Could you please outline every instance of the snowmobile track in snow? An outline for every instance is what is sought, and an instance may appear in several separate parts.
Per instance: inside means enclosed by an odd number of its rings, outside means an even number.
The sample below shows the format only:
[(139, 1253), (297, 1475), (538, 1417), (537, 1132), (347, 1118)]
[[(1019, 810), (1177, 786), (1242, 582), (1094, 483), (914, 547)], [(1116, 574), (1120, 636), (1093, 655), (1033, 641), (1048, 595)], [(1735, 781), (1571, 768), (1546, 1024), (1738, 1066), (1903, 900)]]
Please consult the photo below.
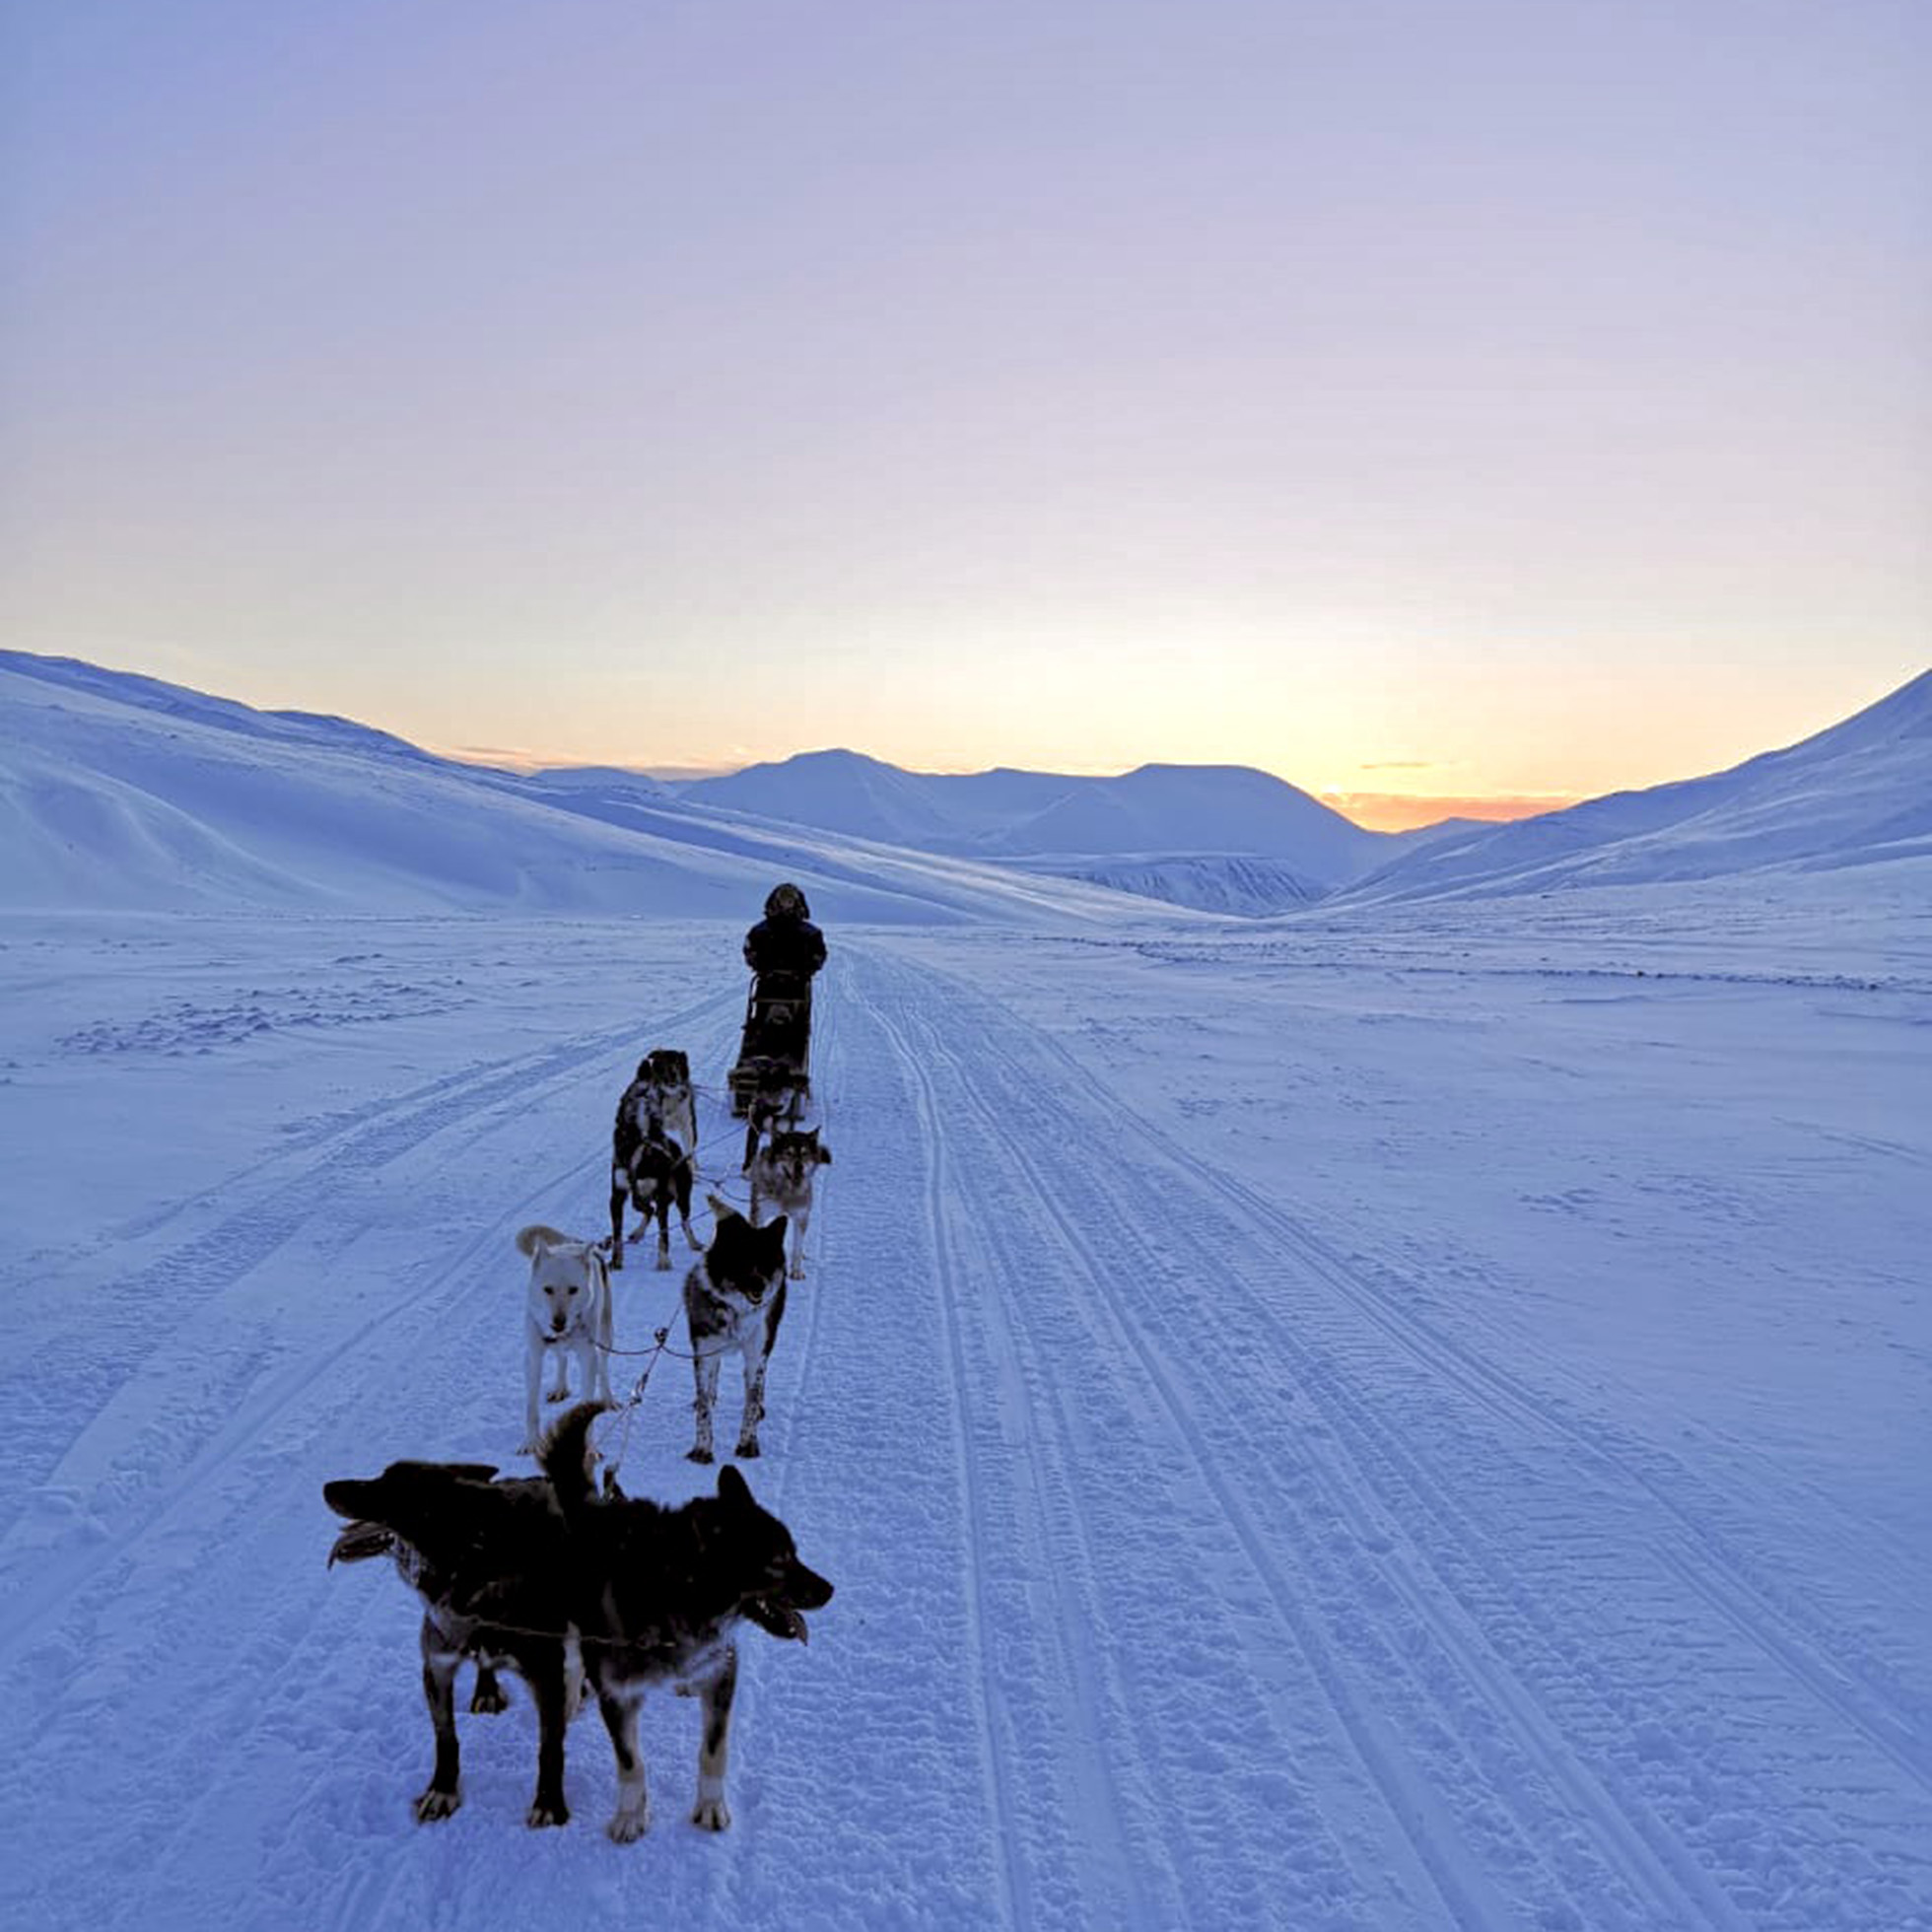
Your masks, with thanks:
[[(1413, 1622), (1383, 1648), (1385, 1660), (1409, 1659), (1418, 1632), (1429, 1651), (1423, 1682), (1450, 1696), (1437, 1710), (1464, 1739), (1465, 1771), (1433, 1782), (1517, 1810), (1522, 1842), (1540, 1847), (1552, 1866), (1545, 1913), (1587, 1906), (1589, 1923), (1740, 1925), (1757, 1919), (1766, 1895), (1764, 1860), (1781, 1849), (1696, 1828), (1724, 1783), (1678, 1771), (1679, 1746), (1635, 1698), (1639, 1688), (1567, 1655), (1562, 1633), (1575, 1627), (1576, 1572), (1610, 1560), (1621, 1573), (1611, 1590), (1643, 1593), (1663, 1629), (1684, 1613), (1672, 1596), (1683, 1554), (1660, 1564), (1651, 1538), (1545, 1550), (1542, 1584), (1527, 1580), (1513, 1524), (1454, 1482), (1358, 1391), (1348, 1360), (1361, 1352), (1360, 1332), (1320, 1352), (1248, 1275), (1256, 1257), (1282, 1252), (1419, 1370), (1467, 1395), (1509, 1441), (1502, 1468), (1523, 1458), (1523, 1430), (1556, 1438), (1577, 1481), (1626, 1518), (1663, 1513), (1710, 1560), (1712, 1533), (1654, 1482), (1509, 1377), (1399, 1312), (1276, 1206), (1201, 1162), (1092, 1079), (1061, 1049), (956, 982), (931, 1009), (947, 1011), (946, 1025), (925, 1028), (914, 1054), (945, 1071), (947, 1096), (971, 1100), (1061, 1229), (1066, 1261), (1090, 1273), (1093, 1308), (1137, 1284), (1138, 1269), (1111, 1280), (1094, 1258), (1110, 1242), (1140, 1261), (1148, 1277), (1173, 1276), (1170, 1246), (1150, 1228), (1185, 1229), (1192, 1244), (1218, 1221), (1242, 1232), (1196, 1265), (1239, 1294), (1250, 1333), (1267, 1335), (1343, 1448), (1310, 1457), (1333, 1510), (1361, 1547), (1388, 1559), (1354, 1565), (1355, 1607), (1394, 1594)], [(1915, 1757), (1832, 1686), (1819, 1648), (1774, 1638), (1730, 1569), (1732, 1600), (1720, 1605), (1778, 1668), (1783, 1697), (1816, 1698), (1918, 1779)], [(1161, 1347), (1146, 1341), (1162, 1318), (1158, 1297), (1144, 1309), (1145, 1335), (1123, 1316), (1118, 1331), (1162, 1398), (1179, 1443), (1210, 1438), (1200, 1409), (1181, 1398), (1161, 1359), (1185, 1358), (1191, 1341), (1170, 1327)], [(1328, 1655), (1287, 1578), (1208, 1456), (1200, 1465), (1311, 1662)], [(1385, 1676), (1367, 1704), (1330, 1658), (1323, 1687), (1371, 1772), (1380, 1772), (1373, 1731), (1392, 1682)], [(1429, 1871), (1448, 1910), (1486, 1923), (1501, 1901), (1468, 1893), (1469, 1874)], [(1133, 1142), (1153, 1156), (1131, 1161), (1131, 1189), (1104, 1153)], [(1398, 1784), (1379, 1777), (1395, 1818), (1419, 1816)], [(1070, 1078), (1020, 1083), (1002, 1073), (1046, 1064)], [(972, 1067), (945, 1043), (961, 1027), (977, 1044)], [(1072, 1204), (1113, 1210), (1082, 1229), (1069, 1218)], [(1246, 1436), (1250, 1468), (1270, 1446), (1218, 1419), (1222, 1435)], [(1284, 1542), (1289, 1561), (1307, 1562), (1315, 1546), (1297, 1534)], [(1853, 1860), (1851, 1848), (1815, 1844), (1813, 1854)], [(1091, 1167), (1064, 1162), (1068, 1148), (1086, 1149)], [(1426, 1825), (1411, 1838), (1426, 1869)], [(1223, 1387), (1241, 1364), (1222, 1357)], [(1685, 1712), (1690, 1733), (1710, 1713)]]
[[(156, 1414), (143, 1435), (150, 1453), (165, 1453), (175, 1474), (162, 1477), (102, 1466), (92, 1480), (118, 1489), (119, 1519), (65, 1560), (42, 1560), (32, 1582), (0, 1601), (0, 1656), (31, 1637), (48, 1614), (145, 1538), (165, 1528), (176, 1504), (244, 1450), (296, 1396), (389, 1324), (434, 1321), (473, 1282), (501, 1228), (602, 1154), (578, 1150), (508, 1204), (490, 1203), (493, 1222), (429, 1278), (345, 1332), (330, 1350), (270, 1371), (239, 1342), (218, 1360), (236, 1373), (219, 1398), (165, 1414), (156, 1376), (162, 1359), (200, 1361), (192, 1331), (226, 1289), (264, 1264), (309, 1225), (325, 1221), (342, 1189), (453, 1130), (469, 1138), (581, 1081), (585, 1072), (637, 1036), (629, 1025), (476, 1067), (363, 1109), (295, 1156), (283, 1149), (227, 1184), (245, 1201), (213, 1228), (100, 1292), (122, 1314), (133, 1313), (137, 1354), (119, 1337), (122, 1353), (78, 1432), (61, 1445), (40, 1485), (60, 1487), (92, 1430), (108, 1419), (138, 1378), (140, 1402)], [(479, 1204), (459, 1189), (428, 1218), (456, 1226), (473, 1220)], [(712, 996), (671, 1016), (663, 1026), (681, 1031), (728, 1004), (728, 996)], [(0, 1566), (14, 1553), (20, 1514), (0, 1537)]]

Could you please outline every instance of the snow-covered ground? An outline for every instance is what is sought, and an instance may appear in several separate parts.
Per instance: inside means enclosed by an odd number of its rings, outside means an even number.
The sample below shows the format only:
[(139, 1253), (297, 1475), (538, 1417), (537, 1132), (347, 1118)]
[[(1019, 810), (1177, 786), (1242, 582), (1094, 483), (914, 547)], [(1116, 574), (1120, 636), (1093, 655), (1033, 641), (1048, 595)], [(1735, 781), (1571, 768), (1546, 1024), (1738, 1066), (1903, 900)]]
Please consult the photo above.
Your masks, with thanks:
[[(643, 1048), (682, 1044), (715, 1088), (741, 1012), (741, 921), (0, 914), (0, 1113), (10, 1159), (0, 1246), (9, 1455), (0, 1462), (0, 1708), (9, 1713), (0, 1916), (41, 1927), (702, 1925), (760, 1927), (1881, 1928), (1932, 1925), (1932, 944), (1921, 862), (1757, 886), (1630, 889), (1227, 927), (1202, 920), (833, 929), (814, 1066), (834, 1150), (751, 1481), (839, 1589), (804, 1650), (747, 1633), (727, 1834), (687, 1827), (697, 1712), (664, 1697), (646, 1716), (658, 1822), (635, 1847), (610, 1844), (611, 1756), (594, 1718), (572, 1731), (568, 1829), (526, 1830), (531, 1713), (462, 1718), (467, 1804), (445, 1825), (410, 1819), (430, 1759), (409, 1594), (385, 1568), (329, 1570), (321, 1482), (411, 1454), (518, 1463), (522, 1222), (597, 1231), (610, 1107)], [(625, 1482), (665, 1497), (693, 1491), (682, 1364), (664, 1363), (634, 1418)], [(619, 1276), (619, 1344), (634, 1346), (675, 1306), (677, 1275)]]

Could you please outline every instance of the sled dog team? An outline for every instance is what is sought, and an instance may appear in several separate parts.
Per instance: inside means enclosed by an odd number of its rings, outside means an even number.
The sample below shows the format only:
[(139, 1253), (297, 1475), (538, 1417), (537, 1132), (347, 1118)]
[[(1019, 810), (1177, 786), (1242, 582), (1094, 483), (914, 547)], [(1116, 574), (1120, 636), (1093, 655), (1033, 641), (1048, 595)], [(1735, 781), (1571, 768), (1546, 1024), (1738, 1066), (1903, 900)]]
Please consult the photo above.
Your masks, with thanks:
[[(414, 1804), (419, 1822), (448, 1818), (461, 1804), (454, 1678), (464, 1658), (476, 1665), (470, 1711), (495, 1714), (508, 1706), (497, 1673), (510, 1670), (527, 1687), (537, 1717), (537, 1772), (528, 1825), (565, 1825), (565, 1731), (587, 1693), (594, 1694), (615, 1755), (618, 1798), (607, 1831), (622, 1844), (646, 1831), (650, 1811), (637, 1729), (645, 1690), (660, 1684), (699, 1700), (702, 1721), (693, 1824), (717, 1831), (730, 1824), (724, 1786), (741, 1620), (781, 1639), (806, 1640), (805, 1614), (829, 1602), (834, 1585), (801, 1562), (786, 1525), (759, 1505), (736, 1469), (722, 1469), (715, 1493), (671, 1507), (592, 1484), (591, 1423), (612, 1405), (609, 1360), (616, 1348), (611, 1275), (624, 1267), (626, 1207), (643, 1216), (634, 1241), (656, 1224), (656, 1269), (669, 1270), (668, 1219), (674, 1210), (696, 1259), (683, 1281), (684, 1328), (695, 1381), (693, 1462), (712, 1463), (721, 1358), (735, 1351), (744, 1372), (737, 1458), (759, 1457), (766, 1369), (783, 1319), (789, 1280), (801, 1278), (816, 1170), (832, 1158), (815, 1129), (798, 1125), (806, 1081), (763, 1082), (750, 1107), (743, 1173), (751, 1191), (748, 1214), (712, 1192), (713, 1236), (702, 1244), (690, 1220), (698, 1139), (688, 1057), (663, 1048), (647, 1055), (619, 1102), (612, 1140), (609, 1240), (580, 1240), (539, 1224), (520, 1229), (515, 1245), (527, 1260), (523, 1443), (541, 1474), (504, 1478), (492, 1464), (397, 1461), (373, 1480), (325, 1483), (325, 1502), (346, 1523), (331, 1548), (329, 1563), (389, 1555), (422, 1602), (422, 1683), (435, 1736), (434, 1772)], [(572, 1359), (579, 1400), (544, 1436), (539, 1395), (560, 1404), (570, 1395)], [(543, 1392), (545, 1357), (555, 1360), (554, 1384)]]

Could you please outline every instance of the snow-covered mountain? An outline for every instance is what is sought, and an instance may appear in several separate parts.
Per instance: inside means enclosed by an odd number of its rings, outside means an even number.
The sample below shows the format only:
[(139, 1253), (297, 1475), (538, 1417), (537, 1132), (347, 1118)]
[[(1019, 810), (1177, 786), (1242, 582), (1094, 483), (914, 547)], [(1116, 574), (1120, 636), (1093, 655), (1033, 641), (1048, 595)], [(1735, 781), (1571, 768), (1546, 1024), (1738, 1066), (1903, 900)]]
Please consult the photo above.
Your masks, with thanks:
[(925, 777), (849, 750), (802, 753), (782, 762), (756, 764), (733, 774), (688, 782), (677, 788), (680, 796), (690, 802), (842, 833), (882, 843), (925, 849), (958, 850), (971, 843), (974, 827), (970, 819), (948, 805)]
[(1850, 866), (1932, 855), (1932, 670), (1864, 710), (1814, 736), (1714, 775), (1597, 798), (1560, 811), (1433, 842), (1402, 857), (1338, 895), (1340, 903), (1361, 904), (1443, 896), (1488, 897), (1594, 886), (1695, 880), (1758, 871)]
[(998, 769), (967, 775), (912, 773), (853, 751), (812, 752), (680, 788), (687, 799), (927, 850), (1015, 859), (1120, 857), (1155, 853), (1239, 856), (1280, 862), (1312, 896), (1378, 864), (1395, 849), (1388, 836), (1363, 829), (1279, 778), (1247, 767), (1148, 765), (1113, 778)]
[(274, 713), (64, 659), (0, 652), (0, 907), (46, 909), (559, 912), (742, 919), (783, 871), (800, 878), (821, 914), (849, 922), (1117, 918), (1134, 903), (1085, 884), (1020, 876), (999, 866), (855, 848), (848, 840), (741, 819), (721, 827), (706, 814), (668, 804), (661, 787), (626, 774), (545, 774), (533, 780), (441, 760), (400, 740), (342, 720)]
[(1238, 855), (1194, 854), (1094, 855), (1015, 861), (1020, 869), (1046, 876), (1077, 880), (1197, 910), (1253, 918), (1290, 911), (1320, 899), (1323, 891), (1283, 862)]

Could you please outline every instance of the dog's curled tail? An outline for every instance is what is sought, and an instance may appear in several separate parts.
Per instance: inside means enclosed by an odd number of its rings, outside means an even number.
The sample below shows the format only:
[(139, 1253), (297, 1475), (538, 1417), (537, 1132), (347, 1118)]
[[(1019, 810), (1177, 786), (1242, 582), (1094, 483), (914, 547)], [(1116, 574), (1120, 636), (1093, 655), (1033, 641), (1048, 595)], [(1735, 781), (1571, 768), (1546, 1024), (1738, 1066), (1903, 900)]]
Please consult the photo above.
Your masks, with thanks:
[(558, 1420), (541, 1443), (537, 1458), (541, 1471), (551, 1484), (567, 1517), (591, 1499), (593, 1493), (590, 1473), (596, 1456), (587, 1434), (593, 1422), (609, 1406), (601, 1402), (584, 1402), (573, 1407)]
[(515, 1238), (517, 1248), (526, 1257), (533, 1257), (538, 1246), (565, 1245), (571, 1238), (544, 1224), (531, 1224), (520, 1229)]

